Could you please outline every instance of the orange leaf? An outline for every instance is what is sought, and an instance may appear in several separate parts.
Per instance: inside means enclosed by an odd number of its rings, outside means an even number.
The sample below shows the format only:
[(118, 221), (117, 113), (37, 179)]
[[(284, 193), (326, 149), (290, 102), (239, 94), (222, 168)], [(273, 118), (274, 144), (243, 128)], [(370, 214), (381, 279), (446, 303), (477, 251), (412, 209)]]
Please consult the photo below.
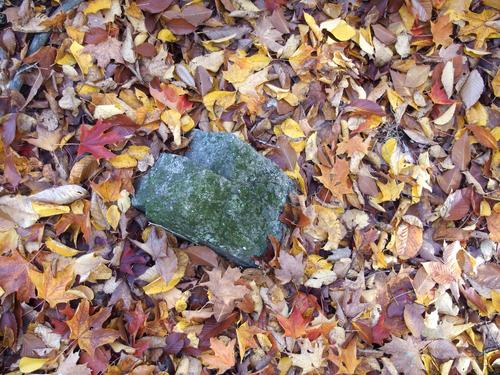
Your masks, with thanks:
[(319, 165), (322, 175), (316, 178), (331, 192), (333, 196), (339, 200), (343, 200), (343, 195), (352, 193), (351, 183), (349, 179), (349, 163), (345, 160), (341, 159), (337, 159), (335, 163), (331, 169), (323, 165)]
[(476, 125), (470, 124), (465, 126), (474, 133), (473, 134), (482, 145), (488, 148), (490, 148), (496, 151), (498, 147), (497, 142), (495, 138), (490, 131), (490, 130), (484, 127)]
[(201, 359), (204, 364), (208, 367), (212, 369), (216, 369), (218, 374), (223, 373), (231, 368), (235, 365), (235, 355), (234, 350), (236, 342), (236, 339), (233, 339), (226, 344), (220, 339), (214, 338), (210, 338), (210, 347), (214, 353), (212, 354), (205, 353), (201, 355)]
[(285, 331), (283, 335), (295, 338), (303, 337), (306, 333), (306, 327), (310, 320), (311, 319), (304, 319), (302, 314), (298, 308), (294, 308), (288, 319), (283, 316), (278, 316), (277, 318), (279, 323)]
[(50, 269), (44, 269), (44, 273), (33, 270), (29, 270), (29, 276), (34, 285), (36, 286), (38, 297), (47, 301), (51, 307), (55, 307), (59, 303), (67, 302), (78, 297), (74, 295), (67, 293), (67, 290), (73, 282), (74, 278), (73, 266), (67, 266), (64, 270), (57, 272), (55, 277)]

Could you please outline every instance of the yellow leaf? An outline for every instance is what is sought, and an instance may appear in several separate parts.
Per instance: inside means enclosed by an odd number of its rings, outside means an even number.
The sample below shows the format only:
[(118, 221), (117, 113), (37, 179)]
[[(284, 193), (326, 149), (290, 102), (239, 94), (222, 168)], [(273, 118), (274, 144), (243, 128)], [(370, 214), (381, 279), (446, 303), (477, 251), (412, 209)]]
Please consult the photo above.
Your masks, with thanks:
[(486, 126), (488, 122), (488, 113), (485, 107), (478, 101), (477, 103), (467, 110), (466, 111), (466, 119), (468, 124), (472, 124), (482, 126)]
[(288, 118), (282, 123), (281, 123), (280, 127), (279, 127), (282, 133), (291, 138), (300, 138), (305, 136), (305, 135), (300, 126), (296, 121), (290, 118)]
[(500, 293), (495, 290), (492, 290), (491, 293), (493, 307), (497, 313), (500, 312)]
[(174, 288), (184, 276), (189, 259), (188, 255), (182, 252), (176, 252), (178, 263), (178, 267), (174, 274), (168, 283), (160, 276), (142, 288), (147, 295), (150, 295), (167, 292)]
[(348, 24), (343, 20), (341, 20), (337, 25), (331, 32), (335, 37), (336, 38), (341, 41), (346, 41), (350, 39), (356, 35), (356, 30)]
[(100, 90), (98, 87), (86, 84), (78, 84), (76, 90), (78, 94), (83, 95), (89, 95), (94, 93), (98, 93)]
[(19, 370), (23, 373), (30, 373), (39, 369), (43, 367), (49, 360), (50, 359), (44, 358), (40, 358), (22, 357), (19, 362)]
[(76, 62), (75, 58), (70, 54), (68, 53), (64, 53), (62, 57), (58, 58), (56, 61), (57, 64), (62, 65), (74, 65)]
[(389, 201), (394, 201), (399, 199), (400, 195), (404, 188), (404, 182), (397, 184), (395, 180), (391, 179), (385, 184), (377, 180), (376, 182), (381, 192), (376, 196), (371, 199), (377, 204), (379, 203)]
[(214, 91), (209, 93), (203, 97), (203, 103), (207, 110), (213, 115), (215, 115), (215, 107), (216, 105), (220, 107), (224, 110), (235, 103), (236, 99), (236, 92), (226, 91)]
[(188, 115), (184, 115), (181, 119), (181, 128), (184, 133), (188, 132), (194, 128), (195, 126), (194, 120)]
[(500, 68), (499, 68), (494, 78), (491, 82), (491, 85), (493, 89), (494, 93), (494, 94), (496, 97), (500, 97)]
[(68, 257), (72, 257), (78, 254), (79, 252), (77, 250), (67, 246), (53, 239), (49, 238), (45, 243), (45, 246), (52, 251), (60, 255)]
[(177, 41), (177, 40), (176, 36), (169, 30), (170, 29), (164, 28), (158, 33), (157, 38), (158, 39), (163, 42), (173, 42)]
[(111, 226), (115, 231), (118, 226), (120, 218), (120, 212), (117, 206), (116, 205), (112, 205), (107, 209), (106, 214), (106, 219), (107, 221)]
[(145, 158), (150, 152), (150, 148), (148, 146), (144, 146), (132, 145), (127, 149), (127, 154), (131, 156), (137, 160), (141, 160)]
[(87, 14), (96, 13), (101, 10), (110, 9), (111, 7), (111, 0), (92, 0), (88, 2), (88, 7), (84, 10), (84, 14)]
[(389, 138), (384, 144), (381, 149), (381, 153), (384, 160), (389, 166), (392, 173), (399, 174), (406, 165), (404, 161), (404, 155), (401, 151), (395, 138)]
[(70, 212), (70, 208), (67, 206), (50, 204), (48, 203), (36, 202), (32, 202), (32, 207), (35, 212), (41, 217), (46, 217), (51, 216), (58, 215)]
[(489, 204), (486, 200), (482, 200), (480, 204), (480, 216), (490, 216), (491, 214), (491, 209)]
[(118, 155), (114, 157), (109, 160), (113, 167), (121, 169), (124, 168), (132, 168), (136, 166), (137, 166), (137, 159), (136, 159), (127, 153), (119, 155)]
[(73, 40), (81, 44), (83, 43), (85, 35), (85, 32), (80, 28), (68, 25), (67, 27), (66, 25), (66, 31), (69, 37)]
[(307, 192), (307, 188), (304, 180), (301, 174), (300, 173), (300, 169), (297, 163), (296, 163), (293, 171), (285, 171), (285, 174), (296, 181), (297, 181), (302, 192), (306, 194)]
[(314, 18), (309, 14), (308, 13), (304, 13), (304, 18), (307, 24), (311, 29), (311, 30), (314, 34), (318, 40), (321, 40), (322, 39), (322, 35), (321, 31), (316, 22)]
[(93, 59), (92, 55), (83, 52), (84, 47), (77, 42), (75, 40), (71, 45), (69, 49), (83, 73), (84, 74), (88, 74), (88, 72), (90, 68), (93, 64), (92, 63)]
[(388, 89), (387, 91), (388, 97), (392, 110), (395, 111), (400, 105), (404, 103), (404, 99), (395, 91), (391, 89)]

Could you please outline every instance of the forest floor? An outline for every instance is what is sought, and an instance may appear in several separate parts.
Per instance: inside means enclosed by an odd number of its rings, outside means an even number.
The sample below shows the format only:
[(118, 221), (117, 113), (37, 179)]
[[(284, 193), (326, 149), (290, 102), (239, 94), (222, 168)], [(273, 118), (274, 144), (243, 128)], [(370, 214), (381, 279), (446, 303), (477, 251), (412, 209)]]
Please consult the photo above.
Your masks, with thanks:
[[(0, 278), (0, 372), (72, 375), (105, 374), (374, 374), (491, 374), (500, 372), (500, 265), (500, 150), (499, 2), (491, 0), (360, 0), (322, 1), (248, 0), (184, 1), (162, 0), (22, 1), (0, 0)], [(278, 164), (298, 187), (280, 217), (289, 232), (283, 239), (272, 238), (257, 268), (239, 269), (206, 246), (194, 245), (150, 224), (142, 213), (131, 206), (135, 180), (150, 168), (161, 152), (184, 153), (192, 128), (233, 133)]]

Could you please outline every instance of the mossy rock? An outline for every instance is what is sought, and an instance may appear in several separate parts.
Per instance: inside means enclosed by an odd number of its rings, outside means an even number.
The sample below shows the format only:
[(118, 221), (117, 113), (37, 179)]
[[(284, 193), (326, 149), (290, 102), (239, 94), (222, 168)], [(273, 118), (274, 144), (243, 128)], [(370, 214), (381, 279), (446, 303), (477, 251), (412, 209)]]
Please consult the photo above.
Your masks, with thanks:
[(192, 242), (209, 246), (222, 255), (240, 265), (247, 266), (255, 266), (253, 258), (261, 255), (266, 250), (268, 235), (281, 239), (283, 227), (278, 218), (289, 193), (293, 188), (292, 182), (273, 162), (259, 154), (249, 145), (229, 133), (210, 133), (194, 130), (190, 147), (185, 156), (163, 153), (150, 171), (140, 179), (132, 202), (135, 207), (143, 211), (151, 222), (161, 225), (171, 232)]

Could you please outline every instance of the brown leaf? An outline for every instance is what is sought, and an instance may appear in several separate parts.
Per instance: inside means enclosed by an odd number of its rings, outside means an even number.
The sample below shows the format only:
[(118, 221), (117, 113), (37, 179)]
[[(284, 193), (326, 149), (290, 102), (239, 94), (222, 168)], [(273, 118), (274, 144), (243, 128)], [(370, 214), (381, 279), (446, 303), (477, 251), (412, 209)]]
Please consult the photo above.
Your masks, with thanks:
[(11, 256), (0, 256), (0, 286), (4, 291), (6, 295), (13, 293), (17, 293), (17, 298), (21, 301), (26, 301), (34, 296), (34, 286), (29, 277), (29, 271), (35, 268), (16, 251), (14, 251)]
[(469, 139), (469, 135), (465, 132), (454, 144), (452, 149), (451, 156), (453, 163), (462, 171), (467, 169), (471, 159), (471, 147)]
[(431, 22), (431, 31), (433, 36), (433, 40), (436, 45), (448, 46), (454, 41), (449, 37), (453, 30), (453, 24), (447, 15), (443, 15), (437, 18), (436, 22)]
[(457, 358), (460, 355), (456, 347), (448, 340), (434, 340), (427, 347), (431, 355), (435, 358), (440, 361), (446, 361)]
[(122, 43), (115, 38), (108, 37), (106, 41), (93, 45), (88, 45), (84, 48), (83, 53), (88, 53), (95, 57), (99, 66), (105, 69), (113, 59), (116, 63), (124, 63), (123, 58), (121, 52)]
[(167, 9), (173, 1), (174, 0), (138, 0), (137, 2), (137, 6), (142, 10), (151, 13), (160, 13)]
[(449, 194), (458, 189), (462, 180), (462, 175), (459, 168), (457, 166), (436, 177), (437, 182), (442, 190), (446, 193)]
[(473, 70), (469, 75), (467, 80), (463, 86), (460, 92), (461, 97), (465, 105), (466, 109), (468, 109), (474, 105), (478, 101), (484, 90), (484, 82), (481, 76), (477, 70)]
[(413, 225), (404, 222), (399, 225), (396, 234), (395, 249), (395, 253), (399, 258), (403, 259), (407, 259), (415, 257), (418, 253), (422, 246), (423, 242), (423, 229), (417, 226)]
[(236, 339), (233, 339), (226, 343), (220, 339), (214, 338), (210, 338), (210, 347), (212, 350), (213, 354), (205, 353), (201, 355), (201, 359), (206, 366), (212, 369), (217, 369), (217, 374), (221, 374), (233, 367), (235, 364), (235, 349)]
[(469, 188), (461, 189), (449, 195), (445, 201), (442, 208), (441, 215), (445, 220), (459, 220), (469, 213), (471, 205), (470, 194)]

